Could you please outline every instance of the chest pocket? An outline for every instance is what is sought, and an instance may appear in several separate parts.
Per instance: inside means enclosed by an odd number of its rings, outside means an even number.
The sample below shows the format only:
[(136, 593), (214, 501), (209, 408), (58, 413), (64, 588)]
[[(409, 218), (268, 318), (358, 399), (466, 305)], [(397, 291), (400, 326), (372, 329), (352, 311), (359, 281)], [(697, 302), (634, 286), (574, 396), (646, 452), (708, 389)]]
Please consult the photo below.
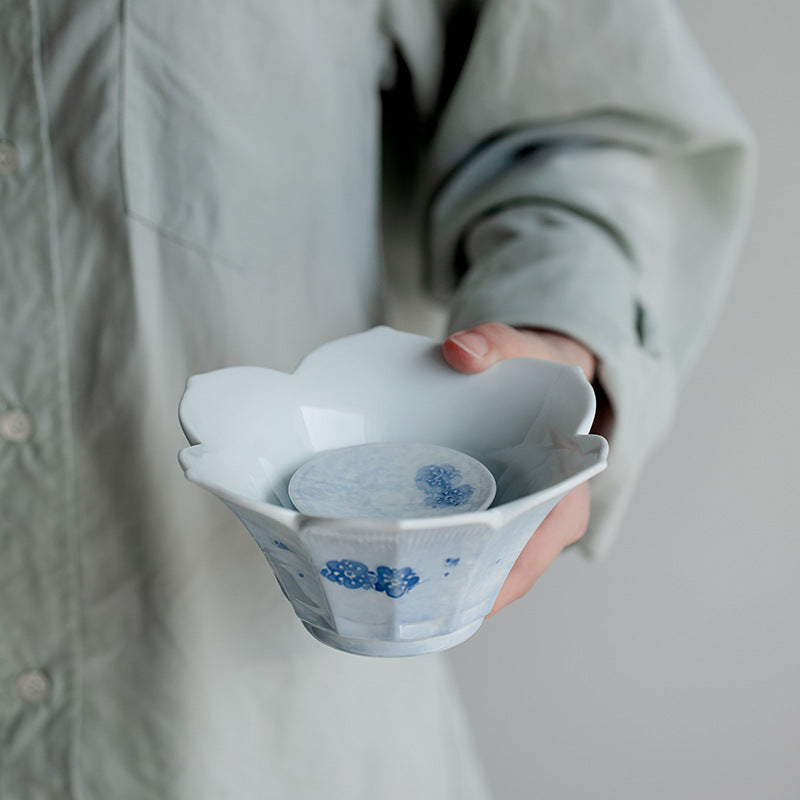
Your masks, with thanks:
[(296, 0), (277, 2), (262, 0), (126, 0), (123, 27), (122, 156), (126, 213), (179, 243), (242, 267), (262, 264), (268, 259), (285, 263), (297, 254), (298, 242), (308, 230), (317, 231), (320, 241), (366, 215), (373, 199), (364, 190), (375, 167), (375, 108), (382, 53), (373, 0)]

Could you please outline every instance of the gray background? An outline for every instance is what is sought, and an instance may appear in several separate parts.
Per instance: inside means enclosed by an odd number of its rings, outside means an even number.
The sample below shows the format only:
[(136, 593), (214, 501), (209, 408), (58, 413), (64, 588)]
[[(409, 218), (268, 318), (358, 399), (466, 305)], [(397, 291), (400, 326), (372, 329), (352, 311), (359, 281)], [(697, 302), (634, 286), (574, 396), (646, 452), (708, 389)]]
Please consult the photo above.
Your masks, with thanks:
[(699, 40), (756, 131), (760, 148), (759, 192), (751, 231), (724, 315), (685, 390), (672, 435), (651, 459), (614, 550), (603, 564), (590, 564), (574, 553), (562, 556), (528, 596), (486, 623), (474, 638), (450, 653), (496, 798), (655, 800), (800, 798), (800, 488), (798, 484), (800, 365), (797, 317), (800, 283), (795, 263), (800, 209), (800, 100), (797, 43), (800, 9), (796, 2), (757, 3), (726, 0), (680, 3)]

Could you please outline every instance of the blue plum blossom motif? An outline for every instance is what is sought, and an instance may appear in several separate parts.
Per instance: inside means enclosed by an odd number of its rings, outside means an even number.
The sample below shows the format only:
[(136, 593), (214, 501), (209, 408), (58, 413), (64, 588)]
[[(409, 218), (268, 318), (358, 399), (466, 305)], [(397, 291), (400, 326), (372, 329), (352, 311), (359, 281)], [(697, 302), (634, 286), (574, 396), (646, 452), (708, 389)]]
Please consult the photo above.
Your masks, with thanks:
[(329, 580), (350, 589), (369, 589), (374, 587), (376, 579), (376, 574), (368, 569), (366, 565), (360, 562), (348, 559), (326, 561), (326, 567), (321, 570), (321, 574)]
[(418, 488), (427, 493), (435, 493), (450, 488), (454, 481), (458, 481), (461, 477), (461, 473), (457, 468), (450, 464), (442, 464), (440, 465), (430, 465), (422, 467), (416, 472), (415, 482)]
[(462, 479), (461, 471), (451, 464), (434, 465), (422, 466), (417, 472), (415, 478), (415, 486), (426, 494), (425, 504), (432, 508), (440, 508), (446, 506), (456, 507), (462, 505), (470, 499), (475, 490), (470, 484), (453, 485)]
[(420, 579), (410, 567), (406, 567), (395, 569), (385, 566), (380, 566), (374, 571), (368, 569), (367, 565), (351, 559), (329, 560), (320, 572), (323, 577), (348, 589), (373, 589), (395, 599), (401, 597), (418, 583)]
[(377, 567), (377, 580), (375, 586), (375, 590), (385, 592), (389, 597), (396, 598), (400, 597), (416, 585), (419, 581), (419, 577), (408, 567), (398, 569), (394, 569), (384, 566)]

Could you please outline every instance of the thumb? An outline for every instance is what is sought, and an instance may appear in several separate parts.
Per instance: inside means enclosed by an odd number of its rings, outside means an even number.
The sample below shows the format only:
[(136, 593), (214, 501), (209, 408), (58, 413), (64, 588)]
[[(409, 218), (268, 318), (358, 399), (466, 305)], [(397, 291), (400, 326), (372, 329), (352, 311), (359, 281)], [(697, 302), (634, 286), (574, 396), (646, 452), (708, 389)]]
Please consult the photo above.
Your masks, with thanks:
[(533, 332), (520, 330), (501, 323), (489, 322), (453, 334), (444, 341), (443, 354), (449, 365), (460, 372), (473, 373), (481, 372), (500, 360), (519, 357), (552, 358), (549, 348)]

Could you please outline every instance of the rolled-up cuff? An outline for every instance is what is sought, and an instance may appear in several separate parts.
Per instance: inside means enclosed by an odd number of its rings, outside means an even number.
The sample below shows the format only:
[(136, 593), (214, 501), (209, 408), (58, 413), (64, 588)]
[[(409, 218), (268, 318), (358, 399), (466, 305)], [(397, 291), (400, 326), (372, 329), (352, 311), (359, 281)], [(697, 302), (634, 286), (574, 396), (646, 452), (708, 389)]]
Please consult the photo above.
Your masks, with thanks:
[(488, 321), (559, 331), (581, 342), (599, 358), (598, 378), (611, 403), (614, 423), (609, 433), (610, 451), (608, 470), (591, 481), (593, 513), (589, 529), (578, 546), (588, 557), (601, 558), (610, 547), (647, 449), (641, 444), (659, 439), (672, 417), (675, 392), (674, 381), (657, 354), (647, 351), (636, 328), (639, 314), (632, 269), (621, 249), (606, 233), (591, 222), (561, 209), (533, 205), (508, 208), (473, 227), (464, 243), (472, 267), (452, 300), (451, 332)]

